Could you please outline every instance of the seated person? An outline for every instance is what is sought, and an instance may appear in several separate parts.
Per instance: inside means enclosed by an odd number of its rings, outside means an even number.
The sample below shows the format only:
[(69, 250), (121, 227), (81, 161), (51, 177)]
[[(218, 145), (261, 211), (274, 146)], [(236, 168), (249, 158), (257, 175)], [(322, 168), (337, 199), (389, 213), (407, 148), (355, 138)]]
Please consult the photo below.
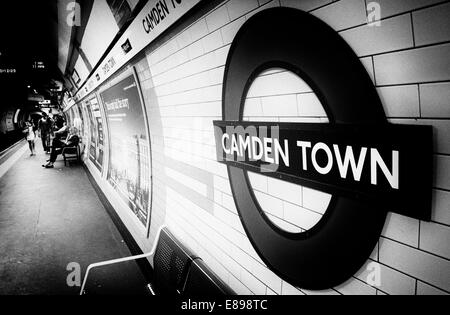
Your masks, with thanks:
[(64, 121), (62, 125), (58, 130), (54, 132), (54, 138), (58, 140), (66, 138), (66, 137), (68, 133), (67, 131), (68, 127), (66, 122)]
[(53, 165), (56, 160), (57, 156), (61, 153), (63, 148), (76, 146), (79, 144), (80, 140), (77, 128), (73, 127), (69, 128), (69, 133), (66, 140), (64, 141), (59, 140), (61, 139), (56, 138), (53, 140), (53, 144), (51, 152), (50, 157), (47, 164), (43, 165), (42, 166), (46, 168), (51, 168), (55, 167)]

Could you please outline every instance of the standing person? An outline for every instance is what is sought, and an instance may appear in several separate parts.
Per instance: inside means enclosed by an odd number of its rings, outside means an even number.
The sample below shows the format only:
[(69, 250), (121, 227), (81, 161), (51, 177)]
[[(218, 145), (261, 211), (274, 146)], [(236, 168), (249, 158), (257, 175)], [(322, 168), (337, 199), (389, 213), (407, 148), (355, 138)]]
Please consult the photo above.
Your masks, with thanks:
[(55, 167), (53, 165), (56, 160), (57, 157), (61, 152), (64, 147), (76, 146), (78, 145), (80, 141), (77, 128), (73, 127), (69, 128), (69, 133), (66, 140), (62, 141), (57, 138), (54, 139), (50, 157), (48, 164), (41, 165), (46, 168), (51, 168)]
[(34, 154), (35, 146), (35, 139), (36, 137), (33, 125), (31, 125), (33, 124), (29, 121), (26, 122), (26, 127), (23, 131), (23, 132), (26, 136), (29, 146), (29, 148), (31, 152), (30, 156), (36, 155)]
[(52, 121), (50, 117), (45, 113), (43, 113), (43, 117), (39, 120), (38, 124), (39, 134), (41, 138), (44, 152), (49, 153), (50, 153), (50, 136), (52, 129)]

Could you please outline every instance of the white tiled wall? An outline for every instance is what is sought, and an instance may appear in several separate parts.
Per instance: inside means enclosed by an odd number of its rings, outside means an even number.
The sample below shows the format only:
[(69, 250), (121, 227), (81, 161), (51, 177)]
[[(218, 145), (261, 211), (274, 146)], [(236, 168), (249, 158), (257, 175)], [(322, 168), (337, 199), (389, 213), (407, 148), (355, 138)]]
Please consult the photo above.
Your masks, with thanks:
[[(381, 6), (383, 19), (380, 27), (368, 27), (364, 0), (229, 0), (180, 31), (158, 48), (147, 51), (146, 58), (138, 62), (137, 67), (148, 113), (153, 153), (154, 195), (151, 232), (152, 240), (159, 225), (165, 223), (185, 243), (198, 253), (213, 270), (239, 294), (450, 294), (450, 57), (449, 1), (435, 0), (378, 0)], [(333, 289), (317, 292), (298, 289), (282, 280), (267, 268), (254, 250), (243, 229), (233, 200), (225, 166), (216, 162), (212, 121), (221, 119), (222, 81), (227, 54), (235, 34), (246, 19), (259, 10), (282, 5), (309, 11), (329, 24), (345, 38), (360, 58), (377, 87), (388, 117), (392, 123), (422, 124), (433, 125), (435, 134), (435, 176), (433, 192), (433, 222), (423, 222), (394, 214), (389, 214), (379, 243), (365, 266), (347, 282)], [(271, 71), (260, 77), (248, 95), (246, 114), (248, 120), (302, 121), (327, 122), (326, 115), (309, 87), (288, 71)], [(267, 215), (281, 227), (294, 230), (310, 228), (321, 217), (331, 199), (329, 195), (290, 184), (282, 183), (257, 174), (250, 176), (253, 188), (264, 209), (271, 212)], [(380, 286), (369, 286), (366, 279), (373, 264), (379, 267), (381, 279)]]

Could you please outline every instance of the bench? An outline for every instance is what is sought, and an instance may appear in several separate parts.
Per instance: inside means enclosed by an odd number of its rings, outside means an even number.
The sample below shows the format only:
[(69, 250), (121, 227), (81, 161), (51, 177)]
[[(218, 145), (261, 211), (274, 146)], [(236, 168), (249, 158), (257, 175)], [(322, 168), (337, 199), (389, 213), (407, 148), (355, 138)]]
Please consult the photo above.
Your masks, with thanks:
[(84, 148), (84, 145), (80, 142), (78, 145), (74, 146), (65, 147), (63, 148), (61, 153), (63, 157), (64, 161), (64, 165), (67, 166), (67, 163), (71, 161), (76, 161), (79, 163), (81, 160), (81, 156), (83, 152)]
[(89, 265), (86, 272), (80, 292), (80, 295), (86, 294), (85, 287), (89, 274), (92, 269), (139, 259), (153, 257), (153, 279), (147, 286), (148, 291), (153, 295), (159, 295), (178, 296), (182, 295), (189, 296), (210, 296), (233, 295), (235, 294), (232, 289), (216, 276), (200, 257), (195, 254), (178, 240), (174, 236), (167, 227), (163, 227), (158, 231), (153, 250), (145, 254), (117, 259), (93, 264)]
[(234, 295), (235, 293), (221, 280), (210, 269), (201, 258), (196, 258), (192, 263), (184, 286), (183, 293), (184, 295), (197, 297), (198, 296), (211, 296)]

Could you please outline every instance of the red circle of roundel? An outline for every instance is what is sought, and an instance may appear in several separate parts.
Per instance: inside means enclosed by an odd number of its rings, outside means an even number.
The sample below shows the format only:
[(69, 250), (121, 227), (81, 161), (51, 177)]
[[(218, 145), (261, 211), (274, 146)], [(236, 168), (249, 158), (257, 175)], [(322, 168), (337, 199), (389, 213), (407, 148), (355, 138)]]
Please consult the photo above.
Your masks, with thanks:
[[(375, 88), (363, 65), (353, 51), (338, 33), (316, 17), (296, 9), (284, 8), (274, 8), (257, 13), (244, 24), (236, 36), (231, 46), (226, 65), (223, 94), (223, 121), (242, 121), (247, 92), (253, 81), (261, 72), (270, 68), (279, 67), (287, 69), (295, 73), (305, 80), (317, 95), (323, 105), (331, 123), (363, 124), (376, 126), (387, 124), (386, 116)], [(283, 279), (301, 288), (316, 290), (327, 289), (340, 284), (349, 279), (362, 267), (370, 255), (378, 240), (386, 218), (386, 212), (366, 203), (340, 196), (334, 196), (323, 219), (308, 232), (300, 234), (290, 234), (275, 227), (264, 214), (255, 197), (245, 170), (228, 165), (228, 172), (234, 198), (244, 228), (253, 246), (267, 266)]]

